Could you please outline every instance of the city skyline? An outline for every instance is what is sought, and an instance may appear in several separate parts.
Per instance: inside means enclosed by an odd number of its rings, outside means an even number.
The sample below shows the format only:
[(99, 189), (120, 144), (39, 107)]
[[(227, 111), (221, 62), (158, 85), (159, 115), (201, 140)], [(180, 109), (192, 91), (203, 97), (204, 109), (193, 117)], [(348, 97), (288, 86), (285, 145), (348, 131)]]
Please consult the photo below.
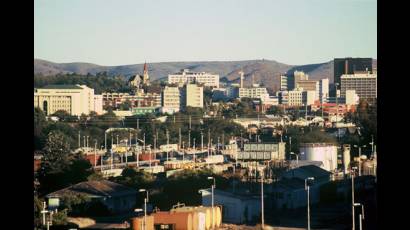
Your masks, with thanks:
[(366, 57), (377, 58), (377, 1), (368, 0), (356, 1), (325, 1), (321, 0), (307, 1), (259, 1), (255, 3), (250, 1), (219, 1), (214, 3), (199, 1), (194, 4), (183, 0), (171, 2), (163, 1), (122, 1), (121, 5), (113, 1), (98, 2), (94, 1), (73, 1), (67, 2), (35, 1), (35, 58), (61, 63), (74, 62), (87, 62), (102, 65), (123, 65), (149, 62), (194, 61), (230, 61), (260, 59), (268, 59), (292, 65), (326, 62), (337, 57)]

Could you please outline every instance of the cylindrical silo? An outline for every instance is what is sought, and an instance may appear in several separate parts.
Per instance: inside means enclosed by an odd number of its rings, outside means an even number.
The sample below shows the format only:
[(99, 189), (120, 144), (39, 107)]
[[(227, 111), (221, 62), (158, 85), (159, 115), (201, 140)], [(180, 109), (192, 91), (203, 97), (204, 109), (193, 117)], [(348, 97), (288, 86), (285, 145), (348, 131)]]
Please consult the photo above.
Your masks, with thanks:
[(334, 144), (326, 143), (303, 143), (300, 147), (300, 159), (302, 160), (315, 161), (319, 161), (323, 164), (322, 168), (328, 171), (333, 171), (337, 169), (337, 148)]

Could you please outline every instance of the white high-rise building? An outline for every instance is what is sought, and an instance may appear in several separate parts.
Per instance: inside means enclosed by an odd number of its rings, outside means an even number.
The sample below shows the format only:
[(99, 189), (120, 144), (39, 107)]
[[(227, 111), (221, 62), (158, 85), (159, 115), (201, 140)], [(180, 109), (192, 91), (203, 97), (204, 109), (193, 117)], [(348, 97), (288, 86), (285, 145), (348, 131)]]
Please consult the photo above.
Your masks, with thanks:
[(321, 103), (324, 103), (326, 98), (329, 97), (329, 79), (327, 78), (323, 79), (322, 78), (319, 82), (319, 99)]
[(183, 85), (189, 83), (197, 83), (204, 84), (204, 86), (211, 87), (219, 88), (219, 76), (218, 74), (214, 74), (203, 72), (189, 72), (189, 69), (183, 69), (179, 72), (174, 74), (169, 74), (168, 77), (168, 83), (171, 84), (178, 84)]
[(184, 102), (184, 106), (187, 107), (194, 107), (203, 108), (203, 87), (196, 84), (186, 84), (184, 88), (183, 87), (182, 97)]
[(288, 99), (287, 104), (290, 106), (302, 106), (303, 104), (303, 89), (299, 88), (295, 88), (294, 90), (288, 91), (288, 95), (287, 93)]
[(239, 88), (238, 91), (239, 89), (238, 97), (241, 98), (260, 98), (264, 96), (266, 94), (268, 94), (268, 92), (266, 88), (258, 87), (253, 87), (251, 88)]
[(180, 91), (178, 87), (174, 87), (166, 86), (163, 90), (161, 95), (162, 97), (162, 112), (172, 114), (179, 111), (180, 109)]

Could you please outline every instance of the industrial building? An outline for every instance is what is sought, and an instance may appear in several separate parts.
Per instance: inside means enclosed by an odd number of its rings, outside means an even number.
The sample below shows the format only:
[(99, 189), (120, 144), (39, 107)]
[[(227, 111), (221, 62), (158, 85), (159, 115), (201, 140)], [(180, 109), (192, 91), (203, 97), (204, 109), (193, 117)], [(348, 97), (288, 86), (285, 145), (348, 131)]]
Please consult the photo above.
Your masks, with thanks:
[[(222, 222), (240, 224), (247, 223), (253, 221), (257, 221), (260, 215), (260, 211), (261, 203), (260, 196), (242, 195), (216, 189), (214, 191), (214, 204), (222, 206)], [(202, 195), (202, 205), (207, 206), (211, 206), (211, 189), (204, 189), (199, 191)]]
[(269, 160), (285, 160), (285, 144), (284, 142), (280, 142), (278, 143), (248, 143), (244, 144), (244, 150), (238, 152), (238, 156), (237, 159), (240, 160), (264, 161)]
[(219, 76), (218, 74), (214, 74), (203, 72), (190, 72), (189, 69), (182, 69), (180, 72), (168, 75), (168, 84), (178, 84), (181, 86), (190, 83), (197, 83), (202, 84), (207, 87), (212, 87), (219, 88)]

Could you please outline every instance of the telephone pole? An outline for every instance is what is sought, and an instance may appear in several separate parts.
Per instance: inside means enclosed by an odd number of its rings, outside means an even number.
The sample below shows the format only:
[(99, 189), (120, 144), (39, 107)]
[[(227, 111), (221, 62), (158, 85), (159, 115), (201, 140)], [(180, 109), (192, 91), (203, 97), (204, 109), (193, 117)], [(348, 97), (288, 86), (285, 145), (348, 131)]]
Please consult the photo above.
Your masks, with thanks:
[(203, 133), (201, 130), (201, 153), (203, 150)]
[(179, 148), (180, 150), (182, 146), (181, 145), (181, 128), (179, 128)]
[(190, 143), (191, 145), (190, 139), (191, 135), (189, 134), (191, 134), (191, 130), (189, 128), (188, 135), (189, 133), (188, 138), (188, 148), (192, 147), (191, 146)]
[(169, 161), (169, 149), (168, 151), (169, 145), (169, 133), (167, 128), (166, 130), (167, 143), (167, 147), (166, 152), (167, 154), (166, 158), (167, 156), (167, 161)]

